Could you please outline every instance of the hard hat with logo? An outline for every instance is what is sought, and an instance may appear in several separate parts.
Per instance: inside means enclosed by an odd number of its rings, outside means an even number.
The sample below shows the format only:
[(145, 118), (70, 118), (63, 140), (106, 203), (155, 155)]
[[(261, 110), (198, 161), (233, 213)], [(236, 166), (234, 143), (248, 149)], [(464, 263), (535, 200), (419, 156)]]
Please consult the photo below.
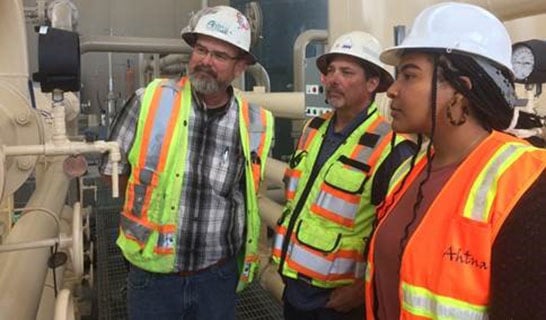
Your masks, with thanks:
[(181, 36), (189, 45), (193, 47), (197, 39), (198, 35), (203, 35), (218, 39), (228, 43), (240, 49), (246, 54), (246, 58), (249, 64), (254, 64), (257, 60), (250, 52), (251, 34), (250, 25), (246, 17), (240, 11), (228, 6), (216, 6), (205, 8), (195, 14), (190, 20), (190, 24), (181, 31)]
[(513, 74), (511, 60), (511, 41), (506, 29), (500, 20), (487, 10), (474, 5), (461, 3), (445, 2), (427, 8), (420, 13), (415, 20), (408, 35), (400, 45), (389, 48), (383, 51), (380, 56), (381, 61), (390, 65), (397, 64), (403, 51), (409, 49), (427, 49), (466, 54), (470, 56), (485, 58), (498, 67), (504, 68)]
[(322, 55), (316, 60), (316, 64), (321, 73), (326, 74), (329, 63), (332, 57), (339, 54), (351, 56), (363, 61), (364, 63), (373, 67), (380, 73), (380, 82), (377, 91), (382, 92), (386, 91), (393, 81), (393, 78), (391, 74), (379, 59), (379, 55), (382, 49), (381, 45), (377, 39), (368, 33), (360, 31), (354, 31), (342, 35), (335, 40), (328, 53)]

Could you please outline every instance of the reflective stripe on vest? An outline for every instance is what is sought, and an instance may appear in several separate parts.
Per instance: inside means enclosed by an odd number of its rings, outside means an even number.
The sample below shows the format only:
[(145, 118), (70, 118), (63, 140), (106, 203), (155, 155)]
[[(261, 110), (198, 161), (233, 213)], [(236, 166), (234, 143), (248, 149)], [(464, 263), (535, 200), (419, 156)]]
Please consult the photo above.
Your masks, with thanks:
[(491, 210), (497, 189), (498, 180), (502, 175), (519, 157), (525, 150), (524, 145), (515, 143), (502, 146), (495, 154), (484, 170), (480, 174), (476, 180), (469, 194), (469, 198), (465, 206), (463, 216), (470, 219), (482, 222), (488, 222), (491, 215)]
[(315, 137), (321, 125), (334, 114), (332, 113), (327, 113), (312, 119), (305, 127), (299, 140), (297, 149), (294, 153), (292, 159), (290, 159), (288, 168), (285, 170), (283, 179), (285, 187), (285, 196), (286, 200), (290, 201), (294, 199), (298, 183), (299, 183), (302, 172), (299, 170), (295, 169), (301, 160), (306, 156), (309, 146)]
[(248, 125), (249, 139), (249, 145), (251, 152), (250, 156), (251, 158), (255, 192), (258, 192), (260, 181), (264, 168), (262, 165), (262, 157), (268, 156), (263, 154), (266, 138), (266, 128), (268, 120), (265, 110), (249, 105), (247, 101), (236, 97), (242, 109), (245, 121)]
[(487, 319), (486, 306), (469, 304), (469, 303), (451, 298), (433, 294), (432, 292), (424, 288), (410, 285), (406, 283), (402, 283), (402, 308), (414, 315), (436, 319), (455, 319), (478, 320)]
[[(142, 137), (139, 148), (138, 166), (133, 167), (132, 177), (134, 181), (128, 186), (126, 203), (120, 226), (127, 237), (132, 238), (142, 246), (144, 246), (152, 231), (158, 231), (158, 239), (154, 251), (158, 253), (169, 254), (173, 253), (176, 226), (172, 224), (167, 224), (159, 226), (149, 220), (147, 215), (152, 195), (159, 182), (158, 172), (163, 172), (165, 166), (168, 153), (172, 140), (175, 126), (183, 103), (185, 108), (189, 108), (191, 101), (190, 91), (188, 90), (178, 93), (173, 90), (166, 90), (163, 86), (167, 80), (161, 82), (156, 86), (146, 119)], [(183, 78), (179, 84), (183, 89), (187, 78)], [(180, 101), (185, 92), (184, 101)]]
[[(445, 184), (445, 189), (441, 190), (425, 213), (425, 217), (411, 236), (402, 258), (400, 276), (401, 319), (422, 319), (423, 317), (437, 319), (487, 319), (487, 310), (490, 298), (491, 254), (491, 247), (499, 230), (520, 198), (546, 167), (546, 152), (532, 147), (513, 137), (494, 131), (469, 154)], [(373, 260), (375, 256), (375, 237), (373, 237), (368, 258), (368, 267), (366, 271), (366, 305), (374, 306)], [(418, 176), (423, 173), (427, 162), (423, 151), (400, 191), (400, 196), (416, 181)], [(373, 308), (367, 307), (367, 319), (373, 319), (374, 313)], [(392, 210), (400, 197), (391, 203), (388, 210)], [(382, 229), (381, 221), (377, 230)], [(430, 241), (432, 236), (437, 241)]]
[[(365, 263), (363, 258), (355, 263), (355, 257), (359, 256), (359, 252), (348, 250), (340, 250), (334, 254), (330, 254), (320, 251), (311, 249), (307, 246), (301, 245), (297, 240), (294, 234), (292, 234), (292, 240), (287, 250), (289, 254), (290, 258), (287, 263), (290, 267), (309, 276), (322, 281), (346, 279), (360, 278), (364, 275)], [(273, 247), (273, 253), (280, 256), (282, 245), (286, 232), (285, 227), (278, 230)]]
[[(357, 211), (360, 204), (362, 189), (341, 191), (323, 182), (320, 191), (315, 201), (311, 206), (312, 211), (326, 218), (348, 227), (353, 227)], [(370, 126), (367, 132), (362, 136), (361, 141), (355, 148), (344, 167), (357, 171), (365, 171), (368, 176), (371, 170), (375, 165), (386, 144), (389, 143), (392, 133), (390, 129), (390, 125), (378, 117)], [(359, 168), (349, 165), (350, 162), (363, 167)], [(365, 181), (364, 179), (360, 188), (362, 188)]]

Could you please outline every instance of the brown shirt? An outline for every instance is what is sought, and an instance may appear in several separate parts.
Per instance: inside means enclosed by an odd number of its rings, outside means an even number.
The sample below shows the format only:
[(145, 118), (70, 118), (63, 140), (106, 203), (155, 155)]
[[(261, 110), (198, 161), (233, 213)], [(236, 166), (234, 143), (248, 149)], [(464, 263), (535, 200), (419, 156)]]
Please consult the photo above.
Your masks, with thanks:
[(423, 186), (423, 200), (414, 215), (414, 205), (416, 201), (419, 185), (426, 175), (425, 169), (403, 195), (392, 211), (385, 219), (377, 230), (375, 245), (374, 266), (375, 300), (378, 307), (376, 311), (377, 319), (384, 320), (398, 319), (400, 315), (399, 284), (399, 272), (401, 264), (401, 253), (411, 235), (419, 224), (430, 205), (449, 178), (453, 174), (459, 163), (457, 163), (432, 170), (429, 178)]

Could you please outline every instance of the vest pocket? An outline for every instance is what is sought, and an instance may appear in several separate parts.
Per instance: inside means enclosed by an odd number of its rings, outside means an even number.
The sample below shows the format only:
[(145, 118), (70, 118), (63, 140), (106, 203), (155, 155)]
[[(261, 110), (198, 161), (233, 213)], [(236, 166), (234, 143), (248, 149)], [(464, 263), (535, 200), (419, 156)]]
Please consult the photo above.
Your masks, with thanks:
[(363, 260), (357, 251), (349, 248), (343, 249), (342, 241), (345, 241), (342, 234), (329, 228), (325, 228), (316, 223), (300, 220), (295, 233), (296, 240), (288, 247), (287, 263), (289, 267), (302, 274), (319, 281), (348, 283), (354, 279), (357, 268), (357, 261)]
[(356, 214), (360, 205), (361, 197), (367, 176), (362, 170), (349, 166), (338, 161), (328, 168), (323, 181), (320, 186), (319, 192), (311, 205), (311, 211), (316, 214), (321, 216), (326, 219), (349, 228), (353, 228), (355, 223)]

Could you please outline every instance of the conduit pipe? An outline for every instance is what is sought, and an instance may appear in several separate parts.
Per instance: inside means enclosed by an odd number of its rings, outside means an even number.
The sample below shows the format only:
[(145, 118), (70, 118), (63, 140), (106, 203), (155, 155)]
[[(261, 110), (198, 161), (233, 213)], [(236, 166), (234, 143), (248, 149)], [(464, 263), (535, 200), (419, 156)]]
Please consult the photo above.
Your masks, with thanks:
[(304, 119), (305, 117), (304, 109), (305, 103), (304, 92), (284, 92), (264, 93), (260, 93), (248, 91), (240, 92), (249, 102), (262, 106), (272, 112), (275, 117), (294, 119)]
[(542, 0), (530, 0), (518, 1), (516, 5), (512, 0), (472, 0), (468, 1), (462, 1), (465, 2), (475, 4), (484, 8), (490, 11), (503, 21), (507, 21), (519, 18), (531, 16), (543, 13), (546, 13), (546, 1)]
[(80, 50), (81, 54), (89, 52), (114, 52), (137, 53), (156, 53), (163, 54), (176, 53), (187, 54), (191, 53), (191, 47), (180, 39), (160, 38), (128, 37), (112, 36), (82, 36), (80, 39)]
[[(20, 320), (35, 320), (47, 271), (47, 263), (50, 253), (49, 248), (42, 248), (23, 251), (0, 253), (0, 307), (0, 319), (5, 320), (15, 319)], [(61, 212), (65, 201), (70, 179), (63, 171), (63, 165), (64, 157), (55, 157), (36, 167), (36, 189), (26, 206), (30, 208), (35, 207), (56, 213)], [(58, 224), (56, 220), (40, 211), (36, 210), (28, 210), (17, 222), (7, 237), (6, 244), (34, 241), (53, 238), (58, 235)]]
[(293, 49), (293, 73), (294, 91), (299, 92), (304, 91), (305, 81), (304, 77), (305, 71), (306, 49), (309, 44), (313, 41), (319, 41), (325, 44), (327, 43), (329, 34), (327, 30), (310, 29), (302, 33), (296, 38)]
[[(109, 152), (109, 160), (118, 163), (121, 158), (118, 142), (95, 141), (91, 143), (79, 142), (70, 142), (60, 145), (51, 143), (47, 143), (40, 145), (16, 146), (3, 146), (3, 151), (6, 156), (37, 155), (55, 156), (60, 155), (74, 155), (92, 153), (100, 153)], [(118, 166), (113, 164), (112, 169), (112, 197), (116, 198), (119, 197)]]

